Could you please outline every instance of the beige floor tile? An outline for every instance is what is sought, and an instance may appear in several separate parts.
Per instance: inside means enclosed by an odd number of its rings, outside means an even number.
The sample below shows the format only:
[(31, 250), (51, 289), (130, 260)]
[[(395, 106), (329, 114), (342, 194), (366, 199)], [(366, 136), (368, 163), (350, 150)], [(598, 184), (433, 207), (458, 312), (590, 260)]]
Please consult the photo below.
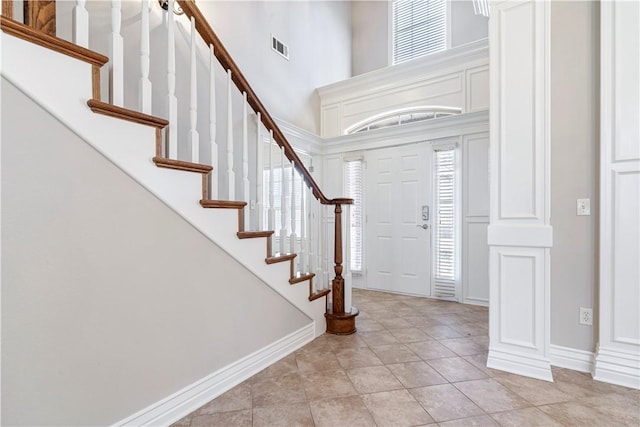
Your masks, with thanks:
[(367, 347), (366, 342), (357, 334), (345, 335), (327, 335), (327, 341), (329, 345), (332, 349), (334, 351), (345, 349), (353, 349)]
[(622, 425), (611, 419), (611, 417), (599, 411), (595, 408), (589, 405), (573, 401), (569, 402), (559, 403), (537, 407), (543, 412), (561, 424), (571, 426), (594, 426), (594, 427)]
[(543, 412), (536, 408), (525, 408), (516, 410), (491, 414), (491, 417), (495, 419), (502, 427), (520, 427), (524, 426), (533, 427), (562, 427), (562, 425), (547, 415)]
[(394, 315), (390, 315), (390, 313), (386, 313), (386, 316), (377, 321), (386, 328), (390, 329), (407, 328), (411, 327), (411, 324), (407, 321), (400, 317), (396, 317), (398, 313), (394, 313)]
[(251, 390), (253, 397), (253, 407), (268, 406), (297, 403), (306, 401), (306, 398), (300, 374), (294, 373), (285, 375), (278, 377), (269, 377), (259, 381), (253, 382), (251, 386)]
[(450, 384), (443, 384), (426, 387), (411, 389), (409, 391), (418, 402), (424, 407), (434, 420), (438, 422), (481, 415), (485, 415), (483, 411), (463, 394)]
[(584, 398), (577, 400), (582, 404), (596, 408), (599, 411), (609, 416), (615, 422), (632, 426), (640, 426), (640, 394), (636, 393), (613, 393), (603, 394), (596, 397)]
[(383, 364), (383, 363), (370, 348), (359, 348), (357, 349), (342, 349), (336, 351), (336, 356), (340, 366), (347, 369), (370, 366), (378, 366)]
[(377, 331), (384, 330), (384, 326), (377, 321), (373, 319), (357, 319), (356, 324), (358, 331), (364, 332), (369, 331)]
[(335, 370), (331, 371), (325, 371), (303, 374), (302, 379), (307, 398), (311, 401), (334, 398), (345, 396), (356, 395), (357, 393), (351, 382), (343, 370)]
[(429, 360), (427, 363), (442, 375), (450, 382), (456, 382), (463, 381), (486, 378), (488, 377), (485, 373), (475, 367), (461, 357), (453, 357), (451, 358), (446, 358)]
[(373, 348), (373, 351), (380, 360), (385, 364), (390, 364), (410, 362), (422, 360), (416, 354), (405, 345), (401, 344), (392, 344)]
[(407, 344), (408, 347), (424, 360), (428, 360), (432, 359), (450, 357), (454, 357), (457, 355), (445, 347), (437, 341), (425, 341), (427, 342), (411, 343)]
[(414, 327), (408, 327), (406, 328), (396, 329), (390, 328), (389, 331), (400, 343), (420, 342), (425, 341), (432, 340), (432, 338), (419, 329)]
[(260, 380), (268, 377), (279, 376), (291, 373), (295, 373), (298, 369), (295, 354), (290, 354), (272, 365), (263, 370), (251, 378), (254, 380)]
[(464, 336), (486, 336), (488, 333), (488, 325), (484, 323), (478, 323), (475, 322), (471, 323), (467, 323), (460, 325), (454, 327), (455, 330), (459, 332)]
[(360, 336), (366, 343), (369, 347), (373, 347), (398, 343), (398, 340), (386, 330), (382, 330), (378, 331), (367, 331), (363, 332)]
[(336, 356), (334, 350), (330, 352), (297, 352), (295, 358), (296, 356), (297, 367), (300, 372), (310, 372), (336, 369), (340, 367), (340, 363)]
[(572, 400), (572, 396), (560, 389), (556, 383), (549, 382), (507, 373), (496, 377), (495, 378), (498, 382), (525, 399), (532, 404), (536, 406), (562, 402)]
[(304, 427), (314, 427), (314, 424), (308, 403), (300, 403), (291, 405), (256, 408), (253, 411), (253, 427), (266, 426), (272, 426), (287, 427), (291, 426)]
[(432, 325), (421, 327), (421, 330), (427, 334), (435, 339), (460, 338), (465, 336), (453, 328), (446, 325), (440, 324), (438, 325)]
[(171, 423), (171, 427), (189, 427), (194, 414), (195, 413), (192, 413), (172, 424)]
[(610, 393), (626, 393), (629, 389), (624, 387), (593, 380), (590, 374), (555, 367), (552, 371), (555, 382), (561, 390), (578, 397), (594, 397)]
[(374, 366), (372, 367), (366, 367), (347, 370), (347, 374), (359, 394), (367, 394), (384, 391), (388, 391), (402, 389), (403, 386), (396, 378), (386, 366)]
[(494, 377), (505, 374), (505, 372), (487, 367), (487, 353), (485, 352), (480, 354), (465, 356), (461, 356), (470, 363), (490, 377)]
[(198, 415), (193, 417), (191, 423), (192, 427), (198, 426), (217, 427), (248, 427), (252, 426), (252, 410), (244, 410), (242, 411), (227, 412), (219, 413)]
[(483, 379), (456, 383), (453, 385), (457, 388), (481, 408), (488, 413), (499, 412), (527, 407), (532, 406), (528, 402), (503, 386), (493, 379)]
[(228, 391), (199, 409), (196, 413), (197, 415), (210, 414), (222, 412), (238, 411), (252, 408), (252, 399), (251, 386), (245, 382)]
[(474, 426), (483, 427), (500, 426), (493, 419), (486, 415), (482, 415), (484, 416), (479, 416), (461, 419), (444, 422), (439, 424), (440, 427), (472, 427)]
[(378, 426), (412, 426), (432, 423), (433, 420), (417, 401), (411, 396), (407, 390), (399, 390), (363, 395), (362, 399), (372, 415)]
[(421, 361), (415, 362), (397, 364), (386, 365), (400, 382), (407, 388), (422, 387), (426, 386), (446, 383), (448, 381), (439, 374), (430, 366), (426, 362)]
[(375, 427), (375, 422), (359, 395), (334, 399), (315, 401), (310, 403), (311, 410), (316, 427), (356, 426), (367, 427)]
[(478, 342), (472, 338), (456, 338), (452, 339), (446, 339), (438, 341), (458, 355), (463, 356), (483, 353), (487, 351), (488, 345), (483, 343)]

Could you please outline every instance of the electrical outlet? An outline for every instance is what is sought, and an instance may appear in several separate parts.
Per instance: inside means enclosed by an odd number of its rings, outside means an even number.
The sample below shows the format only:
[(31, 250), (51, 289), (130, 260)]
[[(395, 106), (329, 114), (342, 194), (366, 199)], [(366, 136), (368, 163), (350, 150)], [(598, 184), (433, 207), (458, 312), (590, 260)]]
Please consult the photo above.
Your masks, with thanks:
[(576, 212), (578, 216), (586, 216), (590, 215), (590, 199), (586, 198), (588, 199), (577, 199), (577, 201)]
[(580, 307), (579, 316), (579, 323), (585, 325), (593, 325), (593, 309), (589, 308)]

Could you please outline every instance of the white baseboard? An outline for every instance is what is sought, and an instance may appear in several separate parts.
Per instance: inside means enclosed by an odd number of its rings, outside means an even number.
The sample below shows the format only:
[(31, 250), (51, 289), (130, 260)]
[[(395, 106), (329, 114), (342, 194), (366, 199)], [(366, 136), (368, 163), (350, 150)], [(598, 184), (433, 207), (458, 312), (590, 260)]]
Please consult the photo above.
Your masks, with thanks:
[(175, 422), (279, 360), (311, 341), (315, 338), (314, 331), (315, 326), (313, 322), (308, 325), (257, 351), (191, 384), (179, 391), (114, 424), (114, 426), (141, 426), (146, 425), (167, 426)]
[(594, 379), (596, 380), (623, 386), (640, 390), (640, 355), (637, 353), (629, 353), (609, 348), (605, 348), (599, 347), (596, 352), (593, 374)]
[(487, 367), (504, 371), (520, 375), (552, 382), (553, 380), (551, 370), (551, 366), (548, 360), (535, 356), (522, 354), (518, 354), (490, 348), (487, 361)]
[(594, 364), (594, 353), (592, 352), (551, 344), (549, 348), (549, 352), (551, 365), (581, 372), (592, 373)]

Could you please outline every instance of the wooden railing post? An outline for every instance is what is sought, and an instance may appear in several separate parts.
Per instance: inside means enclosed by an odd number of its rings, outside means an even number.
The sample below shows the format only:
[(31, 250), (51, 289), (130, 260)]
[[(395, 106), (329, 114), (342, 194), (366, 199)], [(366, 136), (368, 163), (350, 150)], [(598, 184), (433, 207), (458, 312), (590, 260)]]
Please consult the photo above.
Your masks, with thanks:
[(13, 19), (13, 1), (11, 0), (2, 0), (2, 16), (7, 17), (5, 18)]

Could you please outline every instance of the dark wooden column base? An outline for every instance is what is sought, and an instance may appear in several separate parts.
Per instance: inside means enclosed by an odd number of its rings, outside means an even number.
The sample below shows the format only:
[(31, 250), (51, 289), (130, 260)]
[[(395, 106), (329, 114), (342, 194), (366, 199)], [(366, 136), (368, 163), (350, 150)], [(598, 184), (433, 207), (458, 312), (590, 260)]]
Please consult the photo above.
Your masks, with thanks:
[(350, 313), (337, 313), (335, 314), (328, 310), (325, 315), (327, 326), (326, 332), (330, 334), (341, 335), (348, 335), (356, 332), (355, 318), (359, 315), (359, 311), (356, 307), (352, 307)]

